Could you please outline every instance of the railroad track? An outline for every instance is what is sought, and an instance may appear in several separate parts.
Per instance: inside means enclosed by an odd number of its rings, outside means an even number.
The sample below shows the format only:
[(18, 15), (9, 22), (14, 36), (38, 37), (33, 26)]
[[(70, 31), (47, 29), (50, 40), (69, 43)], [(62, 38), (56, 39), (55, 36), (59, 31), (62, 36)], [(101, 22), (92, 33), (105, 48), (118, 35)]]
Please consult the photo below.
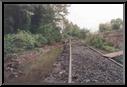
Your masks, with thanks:
[[(112, 62), (112, 61), (102, 56), (102, 54), (100, 54), (94, 50), (93, 50), (87, 46), (85, 46), (81, 43), (78, 41), (72, 41), (72, 43), (70, 39), (69, 43), (66, 48), (64, 52), (66, 52), (61, 54), (63, 55), (58, 58), (57, 64), (61, 64), (60, 65), (56, 67), (59, 68), (59, 71), (55, 74), (52, 73), (55, 72), (56, 66), (55, 67), (49, 77), (48, 77), (51, 81), (52, 78), (52, 80), (52, 82), (47, 81), (47, 83), (75, 83), (92, 84), (101, 84), (105, 83), (109, 84), (116, 83), (123, 83), (123, 68), (117, 64)], [(52, 75), (56, 75), (56, 77), (52, 77), (54, 76)], [(63, 72), (62, 74), (60, 73)]]
[(71, 40), (70, 38), (69, 43), (70, 52), (69, 65), (69, 74), (68, 83), (72, 83), (72, 54), (71, 50), (72, 52), (71, 45)]

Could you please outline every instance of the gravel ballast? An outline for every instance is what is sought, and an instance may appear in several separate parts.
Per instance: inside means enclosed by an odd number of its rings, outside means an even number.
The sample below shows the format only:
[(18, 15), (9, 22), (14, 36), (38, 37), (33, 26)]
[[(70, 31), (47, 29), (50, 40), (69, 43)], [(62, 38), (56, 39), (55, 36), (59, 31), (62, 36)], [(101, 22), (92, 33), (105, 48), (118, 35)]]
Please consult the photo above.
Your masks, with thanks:
[[(117, 65), (111, 61), (104, 57), (103, 57), (98, 53), (92, 50), (86, 46), (78, 42), (79, 43), (72, 44), (72, 83), (81, 84), (116, 84), (123, 83), (123, 68)], [(51, 72), (45, 79), (44, 82), (47, 83), (68, 83), (69, 59), (69, 45), (67, 45), (64, 49), (63, 53), (58, 57), (56, 62), (53, 66), (53, 68)]]
[(123, 68), (117, 65), (111, 61), (106, 58), (103, 57), (99, 54), (85, 46), (76, 44), (74, 44), (72, 48), (72, 60), (73, 58), (72, 63), (72, 79), (73, 83), (77, 83), (92, 84), (96, 83), (99, 84), (105, 83), (103, 84), (123, 83)]

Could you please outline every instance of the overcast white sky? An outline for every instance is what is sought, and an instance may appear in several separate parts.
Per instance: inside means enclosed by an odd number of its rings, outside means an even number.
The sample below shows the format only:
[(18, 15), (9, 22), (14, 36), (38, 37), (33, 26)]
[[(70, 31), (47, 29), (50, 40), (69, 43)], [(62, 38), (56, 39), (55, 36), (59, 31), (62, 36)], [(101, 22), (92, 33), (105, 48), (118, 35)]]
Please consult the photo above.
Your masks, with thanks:
[(67, 19), (75, 24), (77, 24), (79, 27), (84, 28), (82, 27), (89, 28), (91, 32), (92, 30), (93, 32), (97, 30), (98, 30), (99, 24), (102, 23), (108, 22), (112, 19), (116, 18), (120, 18), (123, 19), (123, 4), (71, 4), (71, 5), (68, 9), (69, 13), (67, 17)]

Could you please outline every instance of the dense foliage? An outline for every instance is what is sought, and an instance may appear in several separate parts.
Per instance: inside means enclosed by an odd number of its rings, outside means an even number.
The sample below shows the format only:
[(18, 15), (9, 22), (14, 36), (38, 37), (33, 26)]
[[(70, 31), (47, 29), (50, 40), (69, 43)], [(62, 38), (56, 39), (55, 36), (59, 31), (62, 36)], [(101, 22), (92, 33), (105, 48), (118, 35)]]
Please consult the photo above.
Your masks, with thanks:
[(31, 49), (35, 47), (39, 47), (45, 45), (47, 43), (47, 39), (45, 39), (45, 37), (40, 34), (32, 34), (29, 32), (24, 31), (20, 31), (16, 34), (8, 34), (4, 36), (4, 40), (5, 42), (4, 46), (5, 50), (4, 48), (5, 55), (7, 53), (12, 53), (21, 51), (25, 49)]
[(115, 47), (114, 48), (112, 44), (106, 41), (101, 37), (95, 34), (90, 34), (86, 39), (86, 44), (93, 46), (93, 47), (101, 49), (109, 52), (113, 52), (119, 50), (117, 49)]
[(18, 29), (28, 31), (32, 31), (30, 32), (35, 33), (39, 32), (38, 28), (41, 26), (46, 25), (51, 23), (55, 25), (52, 26), (56, 25), (56, 23), (63, 19), (63, 18), (67, 13), (67, 9), (68, 5), (58, 4), (50, 5), (52, 4), (5, 4), (4, 7), (4, 28), (5, 34), (12, 33), (16, 33)]
[(60, 4), (23, 4), (4, 4), (4, 43), (5, 43), (4, 47), (5, 53), (17, 52), (21, 50), (27, 49), (31, 49), (37, 47), (42, 46), (46, 44), (52, 44), (60, 41), (62, 37), (60, 32), (61, 28), (57, 24), (59, 21), (63, 19), (68, 12), (67, 11), (67, 7), (70, 5)]

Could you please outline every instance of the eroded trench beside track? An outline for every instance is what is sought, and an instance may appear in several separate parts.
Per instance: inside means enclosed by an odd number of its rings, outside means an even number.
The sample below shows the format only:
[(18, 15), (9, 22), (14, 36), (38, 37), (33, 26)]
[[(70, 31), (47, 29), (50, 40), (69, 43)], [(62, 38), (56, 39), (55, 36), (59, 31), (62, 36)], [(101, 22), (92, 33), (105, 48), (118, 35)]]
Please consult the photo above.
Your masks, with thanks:
[(68, 83), (68, 79), (69, 65), (69, 44), (67, 44), (63, 47), (63, 51), (57, 59), (55, 63), (53, 64), (53, 68), (51, 72), (51, 73), (48, 74), (46, 78), (41, 81), (43, 84), (43, 82), (46, 83)]

